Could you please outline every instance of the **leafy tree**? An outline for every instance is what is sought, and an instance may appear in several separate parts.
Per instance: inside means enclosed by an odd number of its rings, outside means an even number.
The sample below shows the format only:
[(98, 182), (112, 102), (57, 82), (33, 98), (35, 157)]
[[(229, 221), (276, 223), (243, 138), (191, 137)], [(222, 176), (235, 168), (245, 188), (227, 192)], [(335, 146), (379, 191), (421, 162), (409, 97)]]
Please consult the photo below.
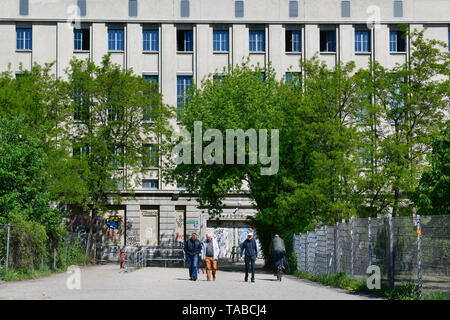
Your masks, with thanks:
[(148, 82), (141, 76), (134, 75), (132, 69), (126, 70), (110, 61), (110, 56), (106, 55), (99, 66), (88, 60), (82, 61), (73, 59), (67, 71), (68, 80), (65, 84), (66, 96), (66, 103), (73, 115), (66, 120), (66, 139), (72, 143), (73, 158), (77, 161), (71, 169), (75, 169), (84, 185), (83, 192), (76, 195), (80, 199), (69, 203), (80, 207), (89, 215), (90, 235), (97, 235), (99, 219), (108, 209), (108, 205), (119, 203), (122, 198), (122, 190), (129, 190), (138, 185), (137, 177), (142, 171), (142, 146), (150, 140), (160, 145), (160, 149), (164, 145), (162, 137), (168, 133), (168, 121), (172, 115), (171, 109), (162, 103), (161, 96), (153, 83)]
[(441, 134), (433, 139), (432, 149), (432, 153), (428, 155), (428, 160), (431, 165), (431, 170), (424, 172), (416, 189), (412, 195), (412, 199), (419, 210), (416, 212), (421, 215), (441, 215), (450, 214), (450, 202), (449, 198), (450, 190), (450, 123), (448, 120), (446, 126), (442, 131)]
[[(315, 60), (304, 64), (305, 76), (303, 84), (308, 90), (302, 90), (300, 81), (289, 85), (278, 82), (272, 69), (264, 70), (258, 67), (252, 68), (246, 64), (236, 67), (218, 81), (210, 79), (203, 80), (200, 88), (193, 88), (189, 94), (188, 102), (184, 107), (181, 119), (187, 131), (194, 132), (195, 121), (202, 121), (203, 130), (216, 129), (224, 133), (229, 129), (246, 131), (250, 129), (279, 129), (279, 171), (273, 175), (261, 175), (262, 163), (226, 164), (222, 157), (223, 163), (180, 164), (168, 173), (170, 177), (186, 186), (189, 191), (199, 196), (200, 206), (206, 207), (213, 216), (219, 213), (223, 206), (222, 200), (231, 192), (238, 192), (244, 186), (255, 203), (259, 214), (250, 223), (256, 227), (266, 258), (271, 259), (268, 254), (271, 239), (276, 232), (285, 238), (288, 246), (292, 246), (292, 234), (323, 221), (332, 221), (352, 215), (352, 180), (357, 172), (353, 167), (352, 151), (356, 148), (357, 136), (352, 116), (354, 112), (351, 102), (353, 91), (351, 73), (354, 67), (352, 63), (330, 71), (325, 65)], [(250, 161), (251, 155), (249, 144), (246, 140), (245, 157)], [(203, 140), (202, 150), (207, 150), (209, 143)], [(193, 136), (189, 143), (193, 152), (195, 145)], [(265, 81), (258, 75), (265, 71)], [(236, 143), (233, 153), (236, 159)]]
[(365, 204), (360, 210), (368, 215), (384, 214), (390, 211), (393, 215), (404, 214), (410, 214), (410, 203), (407, 197), (409, 193), (413, 191), (424, 168), (425, 161), (424, 156), (431, 147), (431, 138), (442, 126), (444, 114), (444, 110), (448, 109), (450, 56), (444, 49), (448, 46), (440, 41), (424, 39), (424, 31), (406, 32), (411, 39), (412, 51), (410, 58), (405, 64), (399, 65), (392, 69), (383, 68), (379, 63), (374, 62), (370, 71), (365, 72), (366, 93), (373, 95), (373, 101), (361, 109), (366, 113), (366, 117), (360, 124), (364, 142), (366, 146), (364, 155), (368, 160), (366, 164), (367, 169), (364, 173), (364, 179), (360, 180), (359, 188), (366, 196)]
[(14, 216), (19, 216), (23, 219), (38, 222), (44, 225), (49, 235), (56, 238), (60, 232), (59, 224), (61, 223), (61, 217), (58, 210), (50, 208), (49, 204), (50, 200), (50, 195), (47, 188), (48, 184), (48, 177), (44, 169), (47, 159), (46, 155), (40, 147), (40, 143), (36, 138), (28, 136), (25, 129), (23, 118), (16, 118), (10, 119), (0, 118), (0, 223), (4, 224), (12, 221)]
[(10, 70), (0, 73), (0, 116), (10, 119), (21, 116), (24, 134), (35, 137), (35, 141), (46, 155), (46, 160), (43, 168), (49, 176), (47, 187), (53, 201), (77, 200), (83, 188), (82, 184), (77, 173), (78, 164), (72, 160), (67, 149), (67, 141), (63, 140), (64, 124), (70, 114), (70, 110), (65, 103), (64, 83), (52, 73), (53, 62), (42, 65), (34, 64), (30, 70), (24, 70), (21, 65), (19, 71), (16, 75)]

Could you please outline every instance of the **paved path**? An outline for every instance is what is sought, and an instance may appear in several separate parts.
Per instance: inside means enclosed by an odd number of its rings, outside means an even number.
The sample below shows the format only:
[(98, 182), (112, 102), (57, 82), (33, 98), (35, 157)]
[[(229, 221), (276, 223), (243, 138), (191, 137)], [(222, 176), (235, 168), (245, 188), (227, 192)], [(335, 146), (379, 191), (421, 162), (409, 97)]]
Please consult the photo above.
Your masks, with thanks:
[(282, 300), (315, 299), (326, 300), (330, 299), (351, 300), (368, 298), (364, 296), (350, 293), (344, 290), (340, 290), (323, 286), (307, 281), (301, 280), (291, 276), (285, 276), (282, 282), (276, 281), (276, 277), (259, 269), (256, 275), (256, 283), (243, 282), (244, 272), (233, 269), (227, 271), (219, 269), (216, 281), (206, 281), (206, 275), (200, 272), (197, 282), (188, 280), (188, 269), (178, 268), (150, 267), (128, 273), (119, 270), (118, 265), (105, 265), (103, 266), (92, 266), (81, 268), (81, 290), (68, 290), (66, 283), (71, 274), (63, 273), (37, 279), (17, 282), (3, 282), (0, 286), (0, 299), (103, 299), (117, 299), (121, 300), (136, 299), (192, 300), (193, 296), (197, 299), (210, 300), (222, 299), (227, 300), (267, 300), (278, 299)]

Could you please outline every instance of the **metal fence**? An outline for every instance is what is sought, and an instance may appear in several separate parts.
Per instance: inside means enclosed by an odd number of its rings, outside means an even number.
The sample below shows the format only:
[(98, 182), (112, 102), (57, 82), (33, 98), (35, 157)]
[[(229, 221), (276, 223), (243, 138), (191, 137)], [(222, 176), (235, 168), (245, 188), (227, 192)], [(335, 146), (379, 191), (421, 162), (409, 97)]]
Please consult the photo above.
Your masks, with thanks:
[(344, 271), (347, 275), (362, 279), (367, 277), (367, 269), (371, 264), (380, 267), (382, 282), (391, 287), (401, 284), (416, 283), (423, 294), (429, 294), (441, 292), (450, 297), (450, 215), (431, 216), (389, 217), (382, 218), (364, 218), (352, 219), (348, 222), (338, 223), (334, 226), (328, 226), (303, 234), (294, 236), (294, 250), (297, 255), (297, 260), (298, 271), (304, 271), (314, 274), (335, 274), (340, 271)]
[[(56, 243), (50, 240), (46, 242), (44, 250), (39, 249), (33, 242), (22, 243), (14, 232), (15, 228), (13, 225), (0, 224), (0, 268), (5, 270), (14, 269), (32, 270), (33, 269), (56, 269), (73, 264), (79, 264), (86, 261), (88, 253), (87, 249), (89, 245), (89, 235), (85, 233), (67, 233), (64, 239)], [(23, 249), (26, 245), (26, 250)]]

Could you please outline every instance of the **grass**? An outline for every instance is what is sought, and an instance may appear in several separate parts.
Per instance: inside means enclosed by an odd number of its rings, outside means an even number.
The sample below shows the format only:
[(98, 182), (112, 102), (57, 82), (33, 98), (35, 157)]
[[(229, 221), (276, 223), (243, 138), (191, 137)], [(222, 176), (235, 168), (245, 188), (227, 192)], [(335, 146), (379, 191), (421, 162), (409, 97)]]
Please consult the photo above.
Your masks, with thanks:
[[(341, 271), (334, 275), (329, 275), (321, 274), (315, 275), (305, 272), (300, 272), (296, 271), (292, 274), (299, 278), (308, 280), (332, 287), (344, 289), (355, 292), (359, 292), (373, 295), (390, 300), (420, 300), (420, 293), (417, 285), (413, 284), (407, 284), (396, 286), (392, 289), (383, 287), (381, 289), (369, 290), (365, 280), (360, 280), (349, 277), (342, 271)], [(425, 295), (424, 300), (447, 300), (447, 298), (442, 292), (429, 295)]]
[[(12, 269), (8, 269), (8, 271), (7, 272), (4, 268), (0, 268), (0, 279), (4, 281), (18, 281), (34, 279), (45, 276), (48, 276), (53, 273), (58, 272), (58, 270), (52, 270), (48, 268), (43, 268), (34, 270), (20, 271)], [(59, 270), (60, 273), (63, 270)]]

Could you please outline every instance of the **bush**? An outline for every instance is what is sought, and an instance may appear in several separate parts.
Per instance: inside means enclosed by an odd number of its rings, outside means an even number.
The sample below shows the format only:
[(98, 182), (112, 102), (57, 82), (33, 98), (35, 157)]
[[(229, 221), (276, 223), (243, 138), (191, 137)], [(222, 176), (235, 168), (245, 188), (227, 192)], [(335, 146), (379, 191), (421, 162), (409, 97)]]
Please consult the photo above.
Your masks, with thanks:
[(14, 215), (11, 220), (11, 224), (14, 226), (11, 230), (10, 245), (10, 267), (20, 272), (30, 272), (38, 267), (46, 253), (46, 245), (48, 238), (46, 232), (45, 227), (37, 222), (25, 220), (21, 215)]

